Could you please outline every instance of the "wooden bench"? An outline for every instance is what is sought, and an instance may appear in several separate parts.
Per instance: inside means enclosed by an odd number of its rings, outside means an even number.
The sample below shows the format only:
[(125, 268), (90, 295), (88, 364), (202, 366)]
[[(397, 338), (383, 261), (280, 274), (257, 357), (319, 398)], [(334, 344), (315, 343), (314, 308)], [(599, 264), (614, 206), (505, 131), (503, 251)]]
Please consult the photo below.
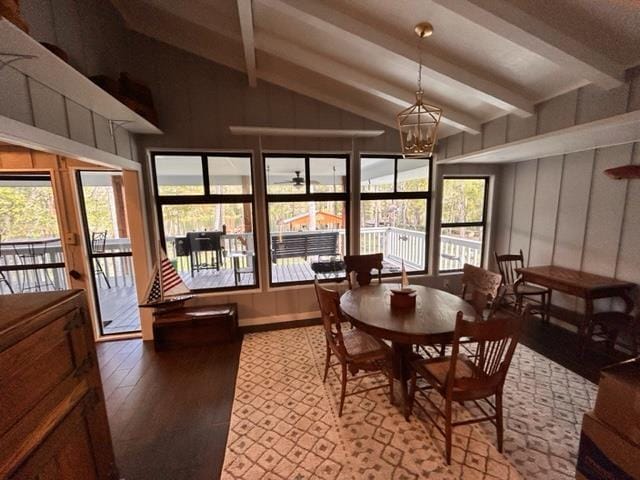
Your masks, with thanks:
[(273, 236), (271, 248), (272, 250), (272, 260), (274, 263), (281, 258), (290, 258), (301, 257), (306, 259), (311, 256), (334, 256), (338, 254), (338, 240), (339, 232), (308, 232), (310, 233), (292, 234), (286, 234), (282, 236)]

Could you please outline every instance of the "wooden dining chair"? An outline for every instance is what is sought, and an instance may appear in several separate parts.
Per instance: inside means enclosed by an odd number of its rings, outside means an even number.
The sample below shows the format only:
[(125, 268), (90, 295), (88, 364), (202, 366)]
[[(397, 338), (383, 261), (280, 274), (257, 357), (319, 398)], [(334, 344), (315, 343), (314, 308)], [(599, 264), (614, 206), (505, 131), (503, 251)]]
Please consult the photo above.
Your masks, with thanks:
[(355, 272), (356, 280), (359, 286), (365, 286), (370, 285), (372, 278), (372, 270), (377, 270), (377, 275), (378, 283), (381, 283), (381, 273), (383, 266), (383, 253), (374, 253), (376, 254), (352, 255), (345, 255), (344, 259), (347, 278), (350, 290), (353, 286), (351, 276), (351, 272)]
[[(356, 328), (343, 330), (341, 324), (346, 322), (340, 309), (340, 299), (339, 292), (322, 287), (316, 278), (315, 283), (315, 289), (321, 313), (326, 341), (326, 355), (323, 382), (325, 382), (330, 368), (340, 364), (341, 370), (341, 391), (338, 417), (342, 415), (345, 397), (359, 394), (388, 386), (391, 399), (393, 403), (393, 377), (391, 365), (391, 352), (389, 347), (382, 341)], [(368, 376), (379, 374), (381, 371), (387, 376), (388, 384), (381, 384), (351, 392), (347, 394), (346, 389), (347, 382), (361, 379)], [(331, 355), (337, 357), (337, 363), (331, 364)], [(357, 375), (360, 370), (368, 373)], [(351, 379), (347, 376), (351, 372)]]
[(502, 275), (492, 272), (488, 270), (465, 263), (463, 267), (461, 298), (469, 302), (474, 308), (478, 316), (483, 318), (488, 308), (489, 317), (498, 308), (501, 295)]
[(522, 313), (524, 300), (539, 298), (538, 305), (533, 304), (529, 311), (540, 314), (544, 321), (549, 321), (550, 317), (551, 295), (551, 289), (544, 287), (525, 283), (516, 271), (517, 268), (524, 268), (524, 257), (521, 249), (518, 254), (499, 254), (494, 252), (495, 257), (498, 268), (503, 280), (503, 284), (506, 288), (505, 293), (505, 298), (513, 298), (512, 304), (518, 313)]
[[(502, 399), (504, 383), (520, 334), (521, 319), (512, 317), (494, 318), (481, 322), (464, 320), (462, 313), (458, 311), (451, 355), (443, 358), (422, 359), (411, 362), (412, 374), (409, 396), (409, 414), (415, 405), (419, 407), (445, 437), (445, 451), (447, 464), (451, 464), (452, 432), (453, 427), (486, 421), (490, 421), (496, 426), (498, 449), (502, 453), (503, 439), (503, 418)], [(483, 416), (453, 421), (453, 402), (473, 401)], [(463, 338), (471, 338), (477, 343), (476, 354), (472, 359), (460, 353), (460, 345)], [(437, 424), (437, 420), (415, 399), (418, 392), (444, 420), (444, 428)], [(428, 394), (429, 390), (436, 390), (444, 399), (444, 411), (435, 404)], [(487, 412), (480, 400), (489, 405), (492, 411)], [(419, 379), (425, 380), (422, 386), (417, 385)], [(495, 403), (491, 402), (490, 397), (495, 397)]]

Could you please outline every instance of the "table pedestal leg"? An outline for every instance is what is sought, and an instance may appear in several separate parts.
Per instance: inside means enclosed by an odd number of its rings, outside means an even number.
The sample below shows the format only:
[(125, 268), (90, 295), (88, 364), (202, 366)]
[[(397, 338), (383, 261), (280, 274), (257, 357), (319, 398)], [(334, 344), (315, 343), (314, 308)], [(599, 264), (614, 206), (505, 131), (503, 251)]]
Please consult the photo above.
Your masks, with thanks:
[(411, 354), (411, 345), (393, 342), (392, 344), (393, 358), (393, 370), (394, 378), (398, 380), (400, 391), (400, 402), (399, 406), (403, 415), (408, 420), (409, 413), (408, 408), (408, 382), (410, 379), (410, 372), (409, 361)]

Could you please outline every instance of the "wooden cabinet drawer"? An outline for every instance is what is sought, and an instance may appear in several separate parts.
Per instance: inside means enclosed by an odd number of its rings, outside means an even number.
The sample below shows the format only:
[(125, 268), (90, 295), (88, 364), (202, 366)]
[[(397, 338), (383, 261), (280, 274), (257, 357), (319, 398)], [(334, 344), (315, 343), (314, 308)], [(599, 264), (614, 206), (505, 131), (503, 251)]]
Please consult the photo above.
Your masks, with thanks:
[[(45, 324), (31, 335), (0, 352), (0, 408), (0, 436), (6, 432), (50, 392), (71, 376), (79, 380), (88, 373), (93, 362), (93, 356), (88, 348), (84, 330), (85, 317), (79, 306), (71, 304), (69, 310), (50, 322)], [(67, 385), (73, 386), (74, 382), (66, 382)]]
[(61, 412), (53, 429), (49, 432), (34, 431), (33, 436), (43, 435), (44, 439), (37, 448), (20, 467), (8, 477), (12, 480), (42, 480), (46, 479), (85, 480), (99, 479), (98, 473), (99, 469), (92, 449), (91, 430), (87, 418), (87, 413), (93, 408), (98, 400), (93, 390), (88, 390), (84, 396), (77, 399)]

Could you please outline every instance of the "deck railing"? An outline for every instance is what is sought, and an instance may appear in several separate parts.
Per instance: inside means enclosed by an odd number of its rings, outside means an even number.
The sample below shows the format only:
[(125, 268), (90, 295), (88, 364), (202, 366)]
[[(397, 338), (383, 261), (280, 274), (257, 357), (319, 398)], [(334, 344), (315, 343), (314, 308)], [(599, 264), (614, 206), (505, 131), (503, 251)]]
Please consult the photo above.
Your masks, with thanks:
[[(404, 260), (407, 270), (422, 270), (425, 264), (425, 243), (427, 239), (425, 233), (411, 230), (392, 227), (370, 227), (361, 229), (360, 238), (360, 248), (363, 253), (383, 252), (385, 259), (397, 264)], [(0, 259), (0, 269), (15, 292), (36, 290), (36, 275), (39, 275), (41, 290), (52, 290), (67, 288), (63, 267), (38, 267), (30, 266), (28, 270), (21, 269), (25, 266), (19, 257), (21, 247), (11, 248), (4, 247)], [(105, 252), (93, 261), (99, 261), (112, 287), (134, 286), (132, 260), (127, 254), (130, 250), (129, 239), (108, 239), (105, 246)], [(441, 236), (440, 270), (454, 270), (461, 269), (464, 263), (481, 264), (482, 245), (480, 241), (451, 236)], [(253, 234), (228, 234), (222, 236), (222, 246), (227, 253), (254, 250)], [(189, 256), (175, 256), (175, 238), (167, 237), (167, 252), (170, 259), (175, 261), (177, 270), (182, 273), (190, 273)], [(43, 257), (46, 264), (63, 264), (64, 260), (61, 245), (58, 243), (47, 246)], [(340, 256), (345, 242), (345, 231), (340, 229), (338, 241)], [(278, 265), (301, 263), (304, 259), (278, 259)], [(231, 257), (223, 256), (221, 268), (232, 269)], [(96, 279), (99, 289), (108, 288), (101, 275), (97, 275)], [(6, 283), (0, 280), (0, 294), (10, 293)]]

